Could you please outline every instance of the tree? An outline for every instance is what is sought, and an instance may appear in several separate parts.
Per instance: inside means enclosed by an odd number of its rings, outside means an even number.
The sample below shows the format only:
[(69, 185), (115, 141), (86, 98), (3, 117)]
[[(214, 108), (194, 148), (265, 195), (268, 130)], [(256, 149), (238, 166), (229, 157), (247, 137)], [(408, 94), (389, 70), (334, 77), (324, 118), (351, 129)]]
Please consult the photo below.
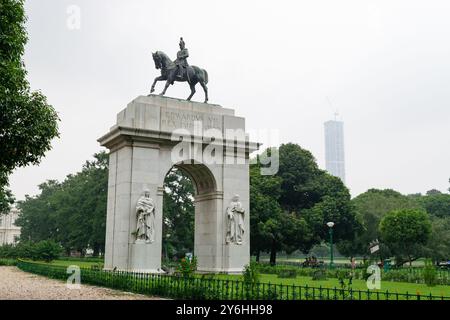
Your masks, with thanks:
[(8, 184), (6, 175), (3, 175), (3, 179), (2, 177), (2, 173), (0, 173), (0, 214), (6, 214), (10, 211), (10, 207), (15, 201), (15, 199), (11, 191), (6, 187)]
[(25, 200), (18, 203), (20, 213), (15, 223), (16, 225), (21, 227), (21, 232), (20, 241), (31, 241), (35, 242), (50, 239), (56, 240), (57, 232), (56, 220), (55, 218), (57, 213), (53, 211), (52, 200), (53, 195), (61, 188), (61, 184), (55, 180), (50, 180), (39, 185), (40, 195), (33, 197), (26, 195)]
[(277, 175), (282, 179), (282, 193), (280, 199), (280, 204), (284, 211), (293, 213), (297, 221), (296, 225), (299, 229), (296, 237), (288, 237), (284, 245), (286, 247), (299, 249), (304, 252), (308, 252), (314, 245), (328, 239), (328, 229), (325, 224), (329, 221), (335, 222), (334, 233), (336, 241), (353, 239), (356, 233), (361, 227), (350, 201), (350, 193), (341, 180), (318, 168), (316, 161), (312, 154), (308, 151), (295, 144), (290, 143), (281, 145), (279, 150), (280, 160), (280, 167)]
[(61, 183), (53, 180), (48, 181), (39, 186), (41, 193), (34, 197), (26, 196), (26, 200), (18, 204), (21, 211), (16, 223), (21, 229), (21, 241), (30, 241), (34, 242), (51, 239), (63, 245), (67, 255), (72, 250), (77, 250), (83, 254), (87, 248), (94, 249), (94, 256), (104, 251), (105, 239), (108, 167), (108, 156), (104, 151), (94, 155), (94, 161), (87, 161), (80, 172), (69, 176)]
[(408, 261), (412, 266), (412, 262), (421, 256), (424, 251), (424, 247), (430, 238), (431, 232), (431, 223), (428, 215), (424, 210), (416, 209), (403, 209), (401, 210), (395, 210), (388, 213), (381, 220), (379, 228), (381, 235), (382, 241), (384, 241), (396, 258), (396, 264), (401, 265)]
[(258, 164), (252, 164), (250, 167), (250, 206), (251, 210), (250, 219), (250, 234), (251, 252), (255, 255), (258, 262), (261, 251), (267, 251), (274, 244), (278, 243), (278, 236), (281, 232), (280, 216), (282, 211), (278, 202), (281, 191), (281, 179), (274, 176), (260, 175), (261, 166)]
[(450, 216), (444, 218), (432, 217), (431, 223), (432, 225), (432, 230), (431, 235), (429, 241), (426, 246), (425, 255), (431, 259), (434, 263), (438, 263), (441, 261), (450, 259)]
[(428, 190), (426, 193), (426, 195), (430, 196), (431, 195), (437, 195), (442, 194), (442, 192), (436, 189), (430, 189), (432, 190)]
[[(362, 222), (362, 228), (353, 241), (340, 241), (337, 246), (340, 253), (348, 256), (352, 256), (361, 254), (365, 257), (369, 256), (370, 252), (368, 247), (370, 242), (380, 238), (379, 225), (382, 218), (389, 212), (395, 210), (413, 208), (420, 208), (421, 206), (411, 198), (391, 189), (380, 190), (378, 189), (370, 189), (351, 200), (356, 211), (357, 219)], [(384, 256), (390, 256), (389, 249), (381, 242), (378, 254), (382, 260)]]
[(44, 95), (39, 92), (31, 92), (29, 84), (26, 78), (26, 72), (22, 58), (27, 40), (27, 34), (25, 28), (24, 0), (0, 0), (0, 80), (0, 144), (1, 148), (0, 157), (0, 213), (6, 213), (14, 199), (8, 189), (8, 176), (15, 168), (25, 166), (29, 164), (38, 164), (44, 155), (51, 147), (51, 140), (59, 135), (57, 125), (58, 117), (53, 107), (48, 104)]
[(270, 251), (270, 264), (276, 264), (276, 252), (283, 250), (290, 253), (296, 250), (307, 252), (315, 245), (328, 238), (326, 222), (332, 220), (336, 223), (336, 240), (353, 238), (355, 231), (359, 229), (359, 223), (350, 204), (350, 193), (339, 178), (334, 177), (319, 169), (315, 160), (311, 153), (295, 144), (290, 143), (281, 145), (279, 149), (279, 172), (274, 176), (261, 176), (258, 165), (253, 165), (250, 172), (251, 224), (251, 251), (258, 256), (260, 251)]
[(425, 209), (429, 214), (433, 216), (442, 218), (446, 217), (450, 217), (450, 194), (438, 193), (428, 193), (428, 191), (426, 196), (416, 197), (415, 199), (419, 205)]

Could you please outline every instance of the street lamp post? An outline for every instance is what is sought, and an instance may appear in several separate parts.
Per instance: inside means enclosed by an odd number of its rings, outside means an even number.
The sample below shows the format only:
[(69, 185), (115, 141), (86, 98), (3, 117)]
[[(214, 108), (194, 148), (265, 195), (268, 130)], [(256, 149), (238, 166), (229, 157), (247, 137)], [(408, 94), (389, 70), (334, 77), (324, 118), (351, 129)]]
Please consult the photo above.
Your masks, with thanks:
[(330, 264), (329, 266), (331, 270), (334, 266), (333, 259), (333, 230), (334, 222), (330, 222), (332, 221), (326, 223), (329, 228), (329, 232), (330, 248)]

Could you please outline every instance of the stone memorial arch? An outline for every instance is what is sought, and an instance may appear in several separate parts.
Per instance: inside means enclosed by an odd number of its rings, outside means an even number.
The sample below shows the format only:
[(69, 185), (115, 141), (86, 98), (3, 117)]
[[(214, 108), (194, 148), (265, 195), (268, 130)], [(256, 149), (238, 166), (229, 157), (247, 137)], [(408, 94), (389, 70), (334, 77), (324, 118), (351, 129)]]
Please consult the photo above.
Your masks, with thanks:
[(194, 254), (198, 260), (198, 271), (239, 273), (250, 260), (249, 165), (249, 154), (257, 149), (257, 144), (249, 142), (245, 130), (245, 119), (234, 115), (234, 110), (215, 105), (151, 95), (137, 97), (117, 115), (117, 123), (97, 141), (110, 150), (105, 259), (105, 269), (128, 270), (147, 272), (161, 272), (163, 193), (164, 178), (174, 165), (191, 178), (195, 189), (195, 213)]

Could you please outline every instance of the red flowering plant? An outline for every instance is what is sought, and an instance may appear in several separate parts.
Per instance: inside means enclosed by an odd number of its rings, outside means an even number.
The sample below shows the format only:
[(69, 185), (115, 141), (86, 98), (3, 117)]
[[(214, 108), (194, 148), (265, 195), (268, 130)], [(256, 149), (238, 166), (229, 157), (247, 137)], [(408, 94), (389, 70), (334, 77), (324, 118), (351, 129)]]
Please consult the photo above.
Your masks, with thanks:
[(187, 258), (182, 258), (177, 268), (178, 273), (185, 277), (189, 277), (193, 275), (197, 269), (197, 259), (194, 255), (191, 259)]

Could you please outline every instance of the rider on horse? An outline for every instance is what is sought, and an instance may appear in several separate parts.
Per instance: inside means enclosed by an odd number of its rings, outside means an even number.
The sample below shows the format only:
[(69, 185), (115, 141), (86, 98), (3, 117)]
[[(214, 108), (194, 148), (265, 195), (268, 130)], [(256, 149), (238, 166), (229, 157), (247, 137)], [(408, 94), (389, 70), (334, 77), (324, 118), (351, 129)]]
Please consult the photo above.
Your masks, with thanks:
[(177, 52), (177, 59), (173, 62), (176, 64), (177, 68), (177, 76), (181, 78), (183, 77), (184, 72), (185, 72), (188, 65), (187, 58), (189, 57), (189, 53), (187, 48), (185, 48), (185, 43), (182, 37), (181, 36), (179, 44), (180, 49), (181, 50)]

